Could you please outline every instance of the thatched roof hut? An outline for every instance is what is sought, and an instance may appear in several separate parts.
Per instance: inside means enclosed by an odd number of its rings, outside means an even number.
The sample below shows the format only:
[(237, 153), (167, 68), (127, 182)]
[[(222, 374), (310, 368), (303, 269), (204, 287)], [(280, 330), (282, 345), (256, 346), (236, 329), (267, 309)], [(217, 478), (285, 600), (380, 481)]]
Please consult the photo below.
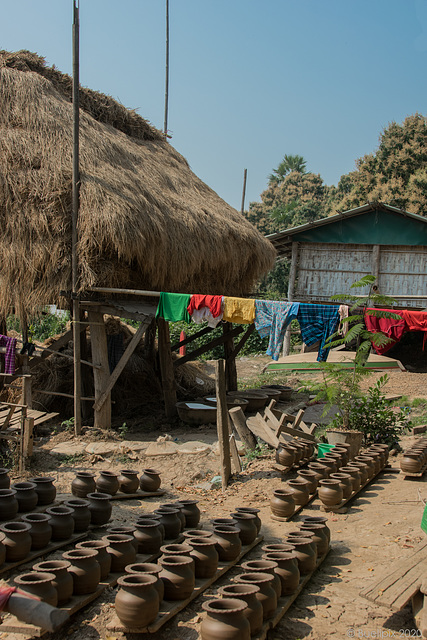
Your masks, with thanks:
[[(259, 277), (271, 268), (275, 254), (273, 247), (242, 215), (225, 202), (193, 173), (185, 159), (144, 119), (104, 94), (81, 88), (80, 128), (81, 202), (79, 229), (80, 290), (95, 286), (240, 295), (248, 292)], [(0, 51), (0, 116), (1, 138), (0, 169), (0, 315), (21, 306), (29, 313), (45, 304), (58, 302), (60, 291), (71, 287), (72, 84), (70, 77), (46, 66), (42, 57), (26, 51), (14, 53)]]

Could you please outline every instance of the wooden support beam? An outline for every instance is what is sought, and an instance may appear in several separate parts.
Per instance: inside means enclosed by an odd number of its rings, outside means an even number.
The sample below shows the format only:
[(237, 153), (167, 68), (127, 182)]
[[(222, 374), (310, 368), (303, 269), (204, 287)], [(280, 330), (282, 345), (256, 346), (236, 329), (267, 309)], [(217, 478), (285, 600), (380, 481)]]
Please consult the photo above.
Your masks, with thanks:
[(224, 343), (224, 341), (230, 337), (234, 337), (242, 333), (243, 329), (239, 326), (230, 331), (227, 338), (222, 336), (211, 341), (207, 344), (180, 358), (174, 361), (173, 366), (177, 367), (189, 361), (193, 360), (202, 354), (216, 346), (218, 346)]
[(94, 406), (95, 411), (99, 411), (104, 403), (106, 401), (119, 377), (142, 337), (145, 331), (151, 322), (151, 317), (149, 319), (141, 323), (137, 330), (128, 344), (126, 349), (109, 378), (106, 386), (95, 403)]
[(230, 357), (236, 358), (238, 354), (241, 350), (248, 339), (255, 329), (255, 324), (250, 324), (247, 329), (243, 336), (234, 348), (233, 352), (230, 355)]
[(234, 407), (231, 409), (229, 409), (229, 414), (233, 424), (241, 440), (245, 445), (249, 449), (255, 449), (257, 442), (256, 438), (247, 426), (245, 417), (241, 407)]
[(225, 491), (231, 474), (229, 435), (228, 416), (228, 410), (226, 400), (225, 361), (221, 359), (215, 362), (216, 386), (217, 425), (218, 438), (219, 444), (222, 471), (221, 475), (222, 481), (222, 490)]
[(232, 330), (232, 324), (226, 321), (223, 325), (223, 335), (225, 339), (224, 344), (225, 371), (226, 383), (226, 391), (232, 391), (237, 390), (237, 370), (236, 368), (234, 343), (233, 338), (230, 334)]
[(165, 407), (165, 413), (168, 418), (173, 417), (177, 413), (176, 406), (177, 399), (172, 356), (170, 346), (170, 340), (169, 325), (162, 317), (157, 318), (158, 334), (158, 350), (163, 392)]
[(174, 351), (178, 350), (181, 346), (184, 346), (190, 343), (196, 339), (212, 332), (213, 331), (212, 327), (206, 327), (186, 338), (185, 339), (171, 345), (171, 350)]
[(23, 358), (22, 371), (26, 376), (23, 380), (22, 390), (22, 395), (21, 402), (25, 405), (30, 409), (32, 408), (32, 379), (30, 374), (29, 359), (28, 355), (23, 355), (22, 358)]
[[(107, 387), (109, 376), (108, 351), (106, 330), (102, 314), (96, 311), (91, 310), (87, 313), (90, 325), (92, 356), (93, 363), (100, 365), (100, 368), (94, 369), (94, 377), (95, 397), (97, 401), (103, 392)], [(111, 428), (111, 395), (108, 393), (107, 400), (102, 405), (99, 410), (95, 410), (94, 421), (94, 426), (98, 428), (107, 429)]]
[(229, 437), (229, 444), (231, 455), (231, 459), (233, 463), (234, 467), (236, 473), (240, 473), (242, 469), (241, 461), (238, 452), (236, 443), (235, 438), (233, 434), (232, 433)]
[(23, 432), (22, 436), (23, 444), (23, 455), (24, 459), (31, 456), (33, 452), (33, 438), (34, 422), (34, 418), (30, 417), (26, 417), (23, 422)]

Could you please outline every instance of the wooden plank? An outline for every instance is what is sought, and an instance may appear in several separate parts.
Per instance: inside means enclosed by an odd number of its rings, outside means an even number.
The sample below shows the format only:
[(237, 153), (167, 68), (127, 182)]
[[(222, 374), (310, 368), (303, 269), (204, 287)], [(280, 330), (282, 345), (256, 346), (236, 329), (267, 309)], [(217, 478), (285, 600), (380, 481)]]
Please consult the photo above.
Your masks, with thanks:
[(190, 353), (174, 361), (174, 367), (178, 367), (187, 362), (195, 359), (199, 356), (208, 351), (214, 347), (222, 344), (231, 337), (235, 337), (240, 334), (244, 330), (239, 326), (237, 326), (227, 334), (227, 337), (221, 336), (211, 341), (205, 345), (196, 349)]
[(234, 407), (229, 410), (229, 415), (238, 434), (243, 443), (245, 444), (248, 449), (254, 449), (257, 443), (256, 439), (253, 434), (247, 426), (245, 417), (241, 407)]
[[(96, 311), (90, 310), (88, 316), (90, 327), (92, 355), (92, 359), (95, 364), (101, 365), (101, 369), (94, 369), (94, 376), (95, 398), (99, 398), (101, 394), (107, 385), (109, 376), (109, 368), (106, 329), (102, 314)], [(111, 428), (111, 397), (110, 393), (108, 399), (99, 410), (95, 410), (94, 421), (95, 428), (107, 429)]]
[(176, 415), (177, 411), (176, 406), (177, 399), (172, 357), (170, 346), (170, 340), (169, 325), (162, 317), (157, 318), (158, 338), (158, 351), (162, 382), (163, 395), (165, 406), (166, 417), (170, 418)]
[(23, 446), (22, 444), (23, 454), (24, 458), (32, 456), (33, 450), (33, 438), (34, 422), (34, 418), (28, 417), (23, 419), (23, 432), (22, 436)]
[[(247, 422), (248, 426), (253, 432), (264, 440), (268, 444), (274, 448), (277, 448), (279, 444), (279, 439), (275, 435), (272, 429), (268, 426), (259, 411), (254, 418), (249, 418)], [(257, 430), (257, 434), (253, 429), (254, 425)]]
[(236, 443), (235, 438), (233, 434), (232, 433), (229, 437), (229, 443), (231, 455), (231, 458), (233, 462), (235, 470), (236, 473), (240, 473), (242, 471), (242, 467), (240, 458), (238, 452)]
[(225, 491), (231, 474), (230, 451), (229, 443), (228, 410), (226, 398), (225, 363), (223, 359), (215, 361), (216, 395), (217, 417), (217, 429), (220, 453), (221, 465), (222, 472), (221, 476), (222, 482), (222, 490)]
[(9, 410), (1, 427), (1, 430), (8, 428), (10, 421), (15, 411), (16, 406), (11, 406)]
[(287, 426), (282, 426), (282, 433), (284, 432), (285, 433), (293, 436), (294, 437), (302, 438), (316, 442), (316, 438), (313, 434), (307, 433), (305, 433), (300, 430), (295, 429)]
[(213, 327), (205, 327), (205, 328), (178, 342), (171, 345), (171, 350), (174, 351), (178, 350), (181, 346), (184, 346), (192, 342), (196, 339), (213, 331)]

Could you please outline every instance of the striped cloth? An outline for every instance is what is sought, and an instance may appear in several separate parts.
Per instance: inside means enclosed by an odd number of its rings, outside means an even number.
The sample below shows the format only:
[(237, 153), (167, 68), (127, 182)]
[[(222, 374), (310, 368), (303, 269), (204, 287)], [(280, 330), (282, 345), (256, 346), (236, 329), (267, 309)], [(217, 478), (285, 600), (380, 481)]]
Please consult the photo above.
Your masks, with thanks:
[(339, 312), (339, 306), (333, 305), (310, 304), (300, 303), (297, 319), (300, 325), (301, 333), (303, 342), (309, 346), (320, 340), (317, 361), (326, 361), (330, 349), (324, 349), (324, 345), (328, 337), (332, 335), (336, 330), (340, 319)]
[(0, 334), (0, 346), (6, 346), (5, 363), (5, 368), (4, 372), (7, 374), (15, 374), (15, 360), (16, 346), (17, 340)]

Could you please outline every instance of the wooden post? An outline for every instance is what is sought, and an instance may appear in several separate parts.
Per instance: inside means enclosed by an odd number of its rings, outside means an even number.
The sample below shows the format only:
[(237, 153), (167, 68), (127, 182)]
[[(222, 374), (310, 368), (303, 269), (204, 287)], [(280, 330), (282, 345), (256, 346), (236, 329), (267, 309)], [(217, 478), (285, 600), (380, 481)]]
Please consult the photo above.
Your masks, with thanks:
[(33, 438), (34, 422), (34, 418), (28, 417), (23, 419), (23, 432), (22, 436), (23, 440), (23, 455), (24, 459), (31, 456), (33, 452)]
[(219, 444), (222, 471), (221, 475), (222, 481), (222, 490), (225, 492), (231, 472), (230, 450), (229, 437), (229, 420), (226, 399), (225, 366), (225, 360), (221, 359), (215, 362), (216, 388), (217, 424), (217, 429)]
[(246, 191), (247, 174), (247, 170), (245, 167), (244, 172), (243, 188), (242, 193), (241, 212), (242, 216), (244, 213), (244, 207)]
[(229, 410), (229, 415), (238, 434), (240, 438), (245, 445), (249, 449), (253, 449), (256, 447), (257, 443), (255, 436), (252, 433), (247, 426), (245, 417), (241, 407), (234, 407)]
[(224, 344), (225, 368), (226, 390), (227, 392), (237, 390), (237, 372), (235, 358), (233, 355), (234, 349), (234, 344), (233, 337), (228, 337), (228, 334), (232, 331), (232, 327), (231, 323), (227, 322), (223, 324), (223, 335), (227, 338)]
[(32, 407), (32, 380), (31, 373), (29, 365), (29, 358), (26, 354), (22, 356), (23, 360), (22, 369), (22, 373), (26, 375), (23, 379), (22, 391), (21, 404), (26, 405), (30, 410)]
[[(90, 309), (88, 316), (90, 327), (92, 354), (92, 359), (93, 363), (101, 367), (93, 369), (94, 377), (95, 399), (98, 401), (103, 391), (106, 389), (110, 375), (109, 372), (107, 340), (106, 330), (102, 313)], [(106, 400), (99, 409), (95, 409), (94, 416), (94, 426), (98, 428), (107, 429), (111, 429), (111, 394), (109, 393)]]
[[(81, 370), (81, 386), (82, 394), (81, 401), (86, 397), (90, 396), (92, 389), (92, 379), (89, 367), (83, 367)], [(80, 331), (80, 350), (81, 362), (88, 361), (89, 359), (89, 348), (86, 329)], [(81, 406), (82, 418), (86, 423), (92, 416), (92, 410), (88, 402), (82, 402)], [(79, 328), (86, 327), (84, 323), (86, 319), (86, 315), (84, 311), (80, 310), (80, 319), (82, 322)]]
[[(297, 272), (298, 262), (298, 250), (299, 246), (298, 242), (293, 242), (292, 245), (291, 266), (288, 287), (288, 301), (294, 301), (294, 292)], [(290, 323), (286, 331), (283, 346), (283, 350), (282, 355), (285, 356), (289, 355), (290, 351), (291, 335), (291, 326)]]
[(177, 414), (176, 403), (177, 401), (173, 362), (172, 358), (170, 340), (169, 325), (162, 317), (157, 318), (158, 334), (158, 350), (164, 400), (166, 417), (170, 418)]
[(380, 263), (380, 245), (373, 245), (372, 250), (372, 275), (374, 275), (376, 279), (375, 284), (378, 288), (379, 290), (379, 285)]

